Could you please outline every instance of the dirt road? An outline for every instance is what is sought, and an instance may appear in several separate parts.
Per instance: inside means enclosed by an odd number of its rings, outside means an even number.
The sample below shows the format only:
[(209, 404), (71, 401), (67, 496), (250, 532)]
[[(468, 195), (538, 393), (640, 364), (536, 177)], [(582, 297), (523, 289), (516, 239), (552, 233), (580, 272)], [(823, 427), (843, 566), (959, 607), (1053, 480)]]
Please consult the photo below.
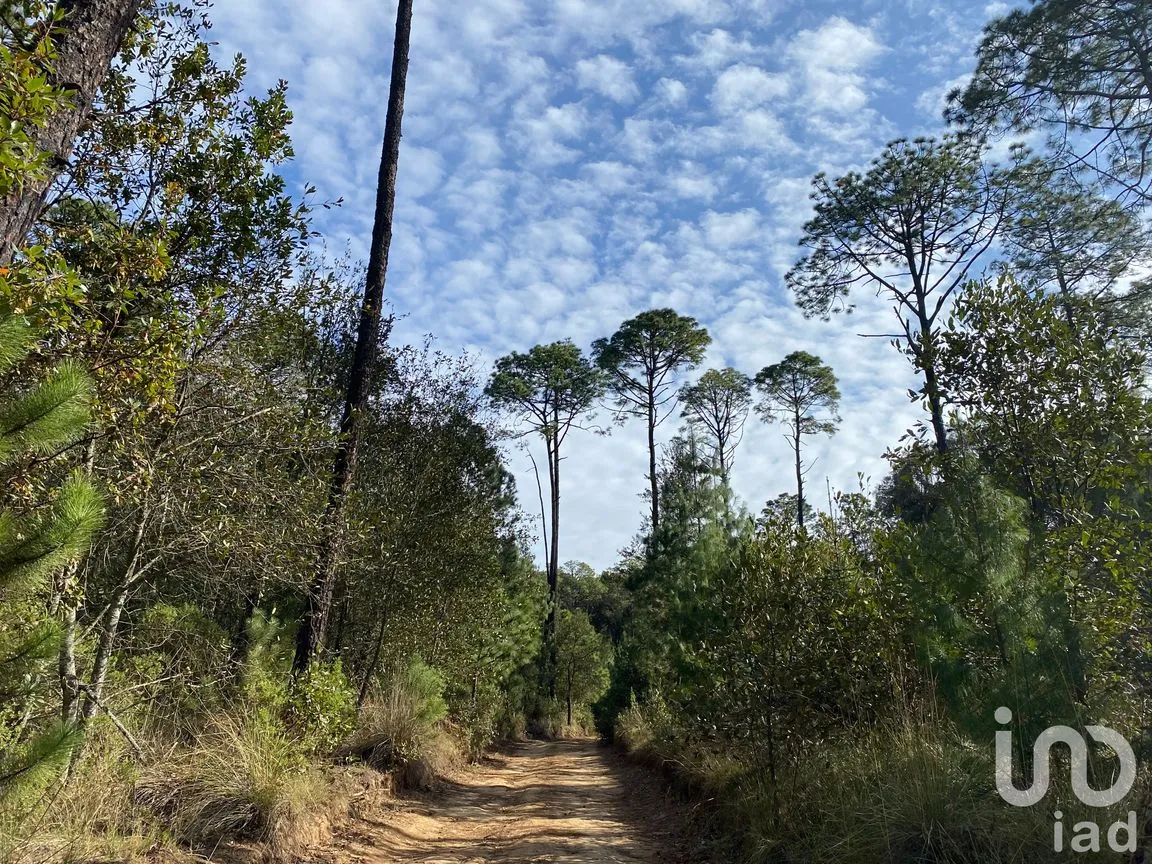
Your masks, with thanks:
[(522, 743), (458, 774), (437, 793), (401, 802), (395, 809), (368, 814), (346, 827), (319, 857), (340, 864), (391, 864), (395, 862), (423, 862), (429, 864), (564, 862), (594, 864), (605, 862), (653, 862), (685, 864), (704, 860), (688, 852), (683, 834), (684, 808), (666, 800), (662, 784), (591, 740)]

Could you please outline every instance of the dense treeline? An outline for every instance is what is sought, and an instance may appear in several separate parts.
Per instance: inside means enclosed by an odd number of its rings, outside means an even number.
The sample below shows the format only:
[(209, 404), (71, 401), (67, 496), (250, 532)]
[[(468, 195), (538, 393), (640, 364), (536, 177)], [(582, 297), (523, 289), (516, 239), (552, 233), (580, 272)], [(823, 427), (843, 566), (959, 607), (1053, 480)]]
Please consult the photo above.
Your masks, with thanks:
[[(947, 136), (890, 143), (866, 171), (813, 179), (814, 211), (786, 280), (803, 312), (819, 318), (850, 310), (858, 291), (873, 290), (894, 308), (900, 336), (892, 341), (919, 377), (923, 424), (887, 454), (892, 471), (876, 488), (836, 492), (819, 508), (805, 485), (813, 454), (851, 408), (830, 366), (801, 349), (760, 370), (706, 369), (708, 329), (670, 308), (643, 310), (586, 350), (566, 339), (500, 357), (491, 371), (427, 345), (395, 346), (370, 292), (383, 287), (386, 235), (379, 222), (373, 272), (314, 252), (313, 192), (295, 199), (278, 172), (292, 156), (286, 86), (248, 95), (243, 58), (221, 64), (204, 41), (209, 23), (200, 4), (63, 4), (86, 12), (55, 21), (40, 2), (2, 4), (0, 202), (19, 248), (0, 276), (0, 828), (0, 858), (37, 861), (132, 855), (162, 838), (199, 849), (246, 837), (290, 857), (297, 826), (340, 796), (350, 764), (403, 768), (412, 783), (507, 736), (592, 730), (668, 765), (715, 802), (749, 857), (766, 861), (1037, 862), (1054, 859), (1051, 810), (1059, 806), (1067, 822), (1133, 819), (1123, 850), (1099, 854), (1135, 862), (1152, 835), (1147, 806), (1151, 676), (1152, 406), (1147, 391), (1148, 152), (1152, 21), (1145, 4), (1043, 1), (989, 24), (971, 85), (950, 97)], [(647, 442), (644, 527), (621, 560), (603, 573), (563, 558), (562, 472), (571, 430), (594, 426), (598, 411)], [(1140, 761), (1137, 789), (1109, 812), (1086, 812), (1057, 770), (1049, 808), (1010, 808), (995, 795), (992, 739), (998, 707), (1010, 707), (1017, 743), (1058, 722), (1080, 730), (1102, 722), (1131, 739)], [(756, 513), (730, 489), (750, 415), (784, 430), (795, 458)], [(518, 493), (503, 458), (505, 441), (538, 436), (546, 454), (538, 495)], [(98, 76), (62, 82), (79, 20), (111, 48)], [(1039, 130), (1045, 146), (991, 158), (996, 139)], [(1103, 745), (1089, 753), (1093, 782), (1107, 787), (1118, 765)], [(1032, 774), (1030, 750), (1021, 743), (1013, 766), (1020, 784)], [(546, 555), (540, 570), (527, 554), (538, 524)], [(664, 447), (659, 429), (684, 421)]]
[(109, 69), (66, 163), (49, 163), (22, 134), (64, 111), (69, 95), (50, 83), (72, 16), (47, 31), (37, 4), (13, 5), (5, 39), (4, 102), (17, 130), (4, 146), (4, 189), (14, 190), (57, 170), (27, 245), (0, 279), (4, 395), (0, 439), (5, 485), (0, 561), (4, 622), (0, 630), (0, 847), (4, 856), (85, 856), (127, 834), (144, 848), (160, 830), (191, 843), (217, 843), (222, 836), (286, 837), (293, 814), (330, 796), (326, 779), (307, 771), (308, 760), (342, 751), (385, 765), (456, 750), (473, 753), (523, 725), (512, 679), (536, 656), (545, 607), (509, 475), (501, 461), (498, 426), (471, 358), (446, 356), (434, 346), (388, 347), (386, 322), (363, 427), (355, 486), (344, 505), (339, 569), (324, 652), (305, 674), (290, 675), (295, 633), (326, 547), (326, 509), (359, 313), (360, 267), (313, 256), (309, 200), (294, 200), (276, 169), (292, 156), (284, 85), (260, 97), (245, 94), (243, 58), (222, 65), (209, 52), (203, 8), (147, 3)]
[[(786, 278), (802, 311), (818, 318), (852, 310), (857, 292), (871, 289), (891, 304), (899, 325), (893, 343), (920, 376), (924, 423), (887, 453), (892, 472), (876, 489), (836, 493), (823, 513), (805, 495), (805, 449), (838, 429), (841, 397), (833, 369), (801, 350), (756, 373), (714, 369), (676, 386), (702, 360), (708, 334), (670, 309), (645, 312), (593, 346), (592, 360), (649, 434), (651, 515), (628, 555), (599, 577), (572, 563), (556, 591), (562, 604), (580, 610), (615, 647), (610, 681), (594, 712), (602, 733), (667, 765), (721, 804), (746, 851), (758, 860), (987, 862), (1101, 859), (1141, 861), (1152, 835), (1148, 769), (1151, 624), (1147, 482), (1152, 458), (1152, 407), (1147, 392), (1149, 255), (1146, 108), (1152, 98), (1152, 19), (1146, 6), (1045, 1), (989, 24), (972, 84), (951, 96), (946, 136), (891, 142), (866, 171), (813, 179), (814, 213), (800, 240), (803, 253)], [(1068, 786), (1068, 755), (1055, 755), (1054, 786), (1042, 809), (1009, 808), (995, 793), (992, 742), (999, 707), (1010, 709), (1018, 786), (1033, 775), (1031, 741), (1053, 724), (1084, 730), (1102, 722), (1131, 740), (1139, 763), (1135, 788), (1110, 810), (1091, 811)], [(745, 420), (753, 409), (768, 423), (782, 423), (795, 454), (795, 492), (774, 497), (755, 518), (728, 488)], [(572, 347), (536, 372), (561, 400), (574, 364), (590, 365)], [(1104, 788), (1124, 772), (1117, 753), (1099, 742), (1089, 753), (1088, 775)], [(652, 431), (680, 401), (685, 425), (658, 457)], [(1039, 152), (1014, 144), (1001, 161), (991, 156), (995, 140), (1040, 131), (1048, 140)]]

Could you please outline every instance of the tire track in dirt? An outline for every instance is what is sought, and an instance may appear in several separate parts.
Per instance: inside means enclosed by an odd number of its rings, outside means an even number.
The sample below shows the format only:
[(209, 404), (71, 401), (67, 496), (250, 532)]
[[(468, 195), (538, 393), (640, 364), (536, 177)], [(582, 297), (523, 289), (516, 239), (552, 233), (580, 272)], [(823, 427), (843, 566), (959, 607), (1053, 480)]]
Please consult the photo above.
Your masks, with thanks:
[(688, 851), (683, 831), (685, 808), (666, 800), (663, 785), (593, 740), (519, 743), (454, 776), (434, 795), (400, 801), (396, 808), (364, 815), (340, 831), (329, 846), (317, 851), (312, 860), (341, 864), (495, 864), (540, 864), (559, 861), (568, 864), (607, 864), (611, 862), (656, 862), (674, 864), (705, 861)]

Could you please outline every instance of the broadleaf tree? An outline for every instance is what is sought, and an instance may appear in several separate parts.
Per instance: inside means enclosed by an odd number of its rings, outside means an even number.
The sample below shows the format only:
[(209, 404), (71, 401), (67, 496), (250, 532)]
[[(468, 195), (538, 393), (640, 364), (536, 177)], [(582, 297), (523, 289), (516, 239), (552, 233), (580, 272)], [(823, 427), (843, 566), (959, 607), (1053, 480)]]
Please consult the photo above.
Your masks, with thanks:
[[(19, 185), (4, 189), (0, 204), (0, 264), (9, 264), (14, 254), (24, 245), (25, 238), (42, 209), (44, 195), (58, 173), (68, 162), (76, 136), (88, 117), (100, 86), (108, 72), (110, 63), (120, 49), (142, 5), (141, 0), (60, 0), (55, 6), (52, 22), (40, 22), (32, 29), (50, 33), (37, 56), (42, 65), (44, 88), (39, 88), (38, 100), (54, 90), (67, 95), (67, 104), (60, 103), (33, 125), (27, 137), (33, 149), (48, 156), (40, 170), (27, 174)], [(23, 3), (8, 11), (21, 21), (38, 11), (36, 3)]]
[(565, 610), (561, 612), (558, 632), (559, 686), (565, 703), (567, 723), (571, 727), (574, 717), (574, 705), (589, 705), (601, 697), (608, 688), (613, 646), (607, 636), (597, 632), (584, 610)]

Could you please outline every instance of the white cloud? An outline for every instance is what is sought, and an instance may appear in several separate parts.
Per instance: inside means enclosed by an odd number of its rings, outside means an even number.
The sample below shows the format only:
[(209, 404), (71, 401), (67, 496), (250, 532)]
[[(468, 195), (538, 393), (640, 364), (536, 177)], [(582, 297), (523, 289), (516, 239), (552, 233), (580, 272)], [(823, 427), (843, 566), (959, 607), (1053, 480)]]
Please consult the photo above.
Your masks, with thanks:
[(869, 97), (867, 83), (861, 71), (883, 52), (884, 48), (870, 28), (856, 25), (837, 15), (829, 19), (817, 29), (800, 31), (794, 38), (787, 53), (798, 64), (805, 86), (804, 103), (817, 110), (845, 113), (858, 111), (866, 105)]
[(755, 46), (746, 38), (737, 39), (727, 30), (716, 28), (707, 33), (699, 32), (693, 35), (691, 42), (695, 53), (682, 58), (685, 63), (710, 69), (715, 69), (762, 53), (763, 49)]
[[(826, 323), (803, 319), (782, 285), (782, 274), (795, 258), (800, 227), (810, 212), (809, 179), (820, 168), (836, 173), (866, 162), (885, 138), (911, 133), (905, 103), (949, 83), (968, 68), (979, 22), (936, 0), (910, 22), (907, 4), (865, 4), (869, 18), (814, 18), (811, 7), (775, 0), (424, 0), (416, 8), (388, 294), (400, 316), (393, 339), (413, 342), (434, 331), (445, 350), (474, 349), (487, 359), (567, 336), (586, 346), (644, 308), (668, 304), (708, 325), (715, 339), (708, 361), (754, 371), (801, 347), (819, 354), (841, 375), (845, 421), (839, 436), (814, 445), (813, 483), (854, 489), (857, 469), (879, 477), (882, 453), (918, 415), (903, 394), (912, 377), (903, 359), (880, 340), (860, 340), (855, 333), (883, 331), (891, 310), (864, 293), (855, 317)], [(218, 57), (243, 49), (251, 63), (250, 93), (287, 78), (298, 162), (286, 175), (293, 189), (315, 182), (323, 199), (346, 198), (344, 207), (317, 213), (317, 226), (336, 250), (349, 241), (354, 255), (367, 253), (385, 104), (394, 8), (369, 0), (234, 0), (213, 9)], [(643, 429), (629, 424), (607, 438), (578, 434), (568, 440), (561, 554), (606, 567), (640, 525), (646, 459)], [(754, 507), (791, 486), (787, 446), (774, 429), (752, 422), (736, 457), (735, 490)], [(535, 482), (523, 454), (511, 454), (526, 510), (534, 510)], [(910, 59), (906, 69), (878, 63), (888, 44)], [(892, 85), (903, 96), (900, 113), (884, 116)], [(661, 441), (676, 432), (671, 421), (661, 429)]]
[(953, 90), (962, 89), (967, 86), (971, 76), (966, 73), (947, 81), (939, 82), (921, 92), (915, 102), (917, 109), (923, 114), (935, 120), (940, 120), (947, 105), (948, 96)]
[(669, 186), (678, 199), (696, 199), (706, 202), (711, 202), (718, 192), (718, 186), (715, 178), (700, 165), (687, 161), (680, 166), (679, 172), (669, 179)]
[(688, 96), (688, 91), (684, 83), (676, 79), (664, 77), (657, 82), (656, 89), (657, 96), (662, 100), (670, 105), (676, 106), (681, 105), (685, 102)]
[(749, 243), (755, 239), (760, 231), (760, 214), (750, 208), (732, 213), (718, 213), (711, 210), (704, 215), (702, 222), (707, 242), (720, 249), (728, 249)]
[(578, 103), (570, 103), (560, 106), (548, 105), (540, 114), (525, 106), (518, 113), (523, 114), (513, 127), (522, 153), (529, 161), (546, 166), (573, 161), (579, 158), (580, 151), (566, 143), (577, 140), (587, 128), (588, 118), (585, 109)]
[(639, 96), (639, 89), (633, 79), (631, 68), (621, 60), (605, 55), (600, 55), (593, 58), (583, 59), (576, 63), (576, 75), (580, 87), (594, 91), (618, 103), (627, 104), (635, 101)]
[(712, 92), (712, 104), (720, 114), (732, 114), (764, 105), (785, 95), (789, 89), (788, 78), (782, 74), (771, 74), (758, 67), (740, 64), (727, 68), (717, 79)]
[(659, 148), (659, 144), (654, 137), (654, 123), (649, 120), (633, 118), (628, 118), (624, 123), (622, 138), (622, 146), (625, 153), (634, 159), (641, 162), (648, 161), (655, 155)]

